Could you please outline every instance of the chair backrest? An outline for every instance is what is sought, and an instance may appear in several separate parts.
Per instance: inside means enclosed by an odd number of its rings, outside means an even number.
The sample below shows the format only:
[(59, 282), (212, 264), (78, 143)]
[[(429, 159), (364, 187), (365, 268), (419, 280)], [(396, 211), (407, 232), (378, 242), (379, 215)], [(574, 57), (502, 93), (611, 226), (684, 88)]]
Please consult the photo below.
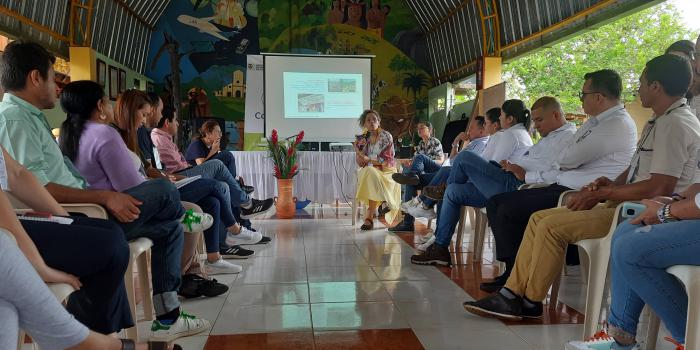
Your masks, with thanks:
[(451, 148), (452, 144), (456, 137), (460, 132), (465, 132), (468, 125), (469, 119), (465, 119), (463, 120), (458, 120), (452, 121), (446, 124), (441, 141), (444, 152), (448, 154), (451, 152)]

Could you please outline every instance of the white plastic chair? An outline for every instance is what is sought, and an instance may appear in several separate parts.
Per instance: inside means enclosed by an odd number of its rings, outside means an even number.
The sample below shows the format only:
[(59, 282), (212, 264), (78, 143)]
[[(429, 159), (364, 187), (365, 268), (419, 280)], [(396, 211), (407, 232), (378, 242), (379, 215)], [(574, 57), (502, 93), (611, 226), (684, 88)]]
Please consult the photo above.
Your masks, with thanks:
[[(688, 265), (677, 265), (669, 267), (666, 271), (676, 277), (685, 287), (688, 298), (688, 306), (686, 326), (686, 330), (685, 349), (700, 349), (700, 266)], [(660, 320), (656, 314), (652, 312), (650, 316), (648, 329), (646, 349), (651, 350), (655, 349), (656, 343), (660, 326)]]
[[(139, 238), (129, 242), (130, 256), (130, 261), (125, 276), (125, 284), (132, 317), (135, 323), (137, 323), (136, 304), (136, 296), (135, 287), (133, 279), (134, 263), (136, 263), (139, 272), (138, 276), (142, 295), (144, 314), (146, 320), (153, 320), (155, 316), (154, 313), (150, 279), (149, 274), (150, 250), (153, 244), (151, 240), (147, 238)], [(105, 209), (97, 204), (87, 203), (62, 203), (61, 205), (67, 212), (78, 212), (92, 218), (107, 219), (108, 215)], [(21, 211), (29, 207), (17, 199), (9, 193), (6, 193), (14, 208)], [(135, 326), (124, 330), (128, 339), (138, 340), (138, 328), (136, 324)]]

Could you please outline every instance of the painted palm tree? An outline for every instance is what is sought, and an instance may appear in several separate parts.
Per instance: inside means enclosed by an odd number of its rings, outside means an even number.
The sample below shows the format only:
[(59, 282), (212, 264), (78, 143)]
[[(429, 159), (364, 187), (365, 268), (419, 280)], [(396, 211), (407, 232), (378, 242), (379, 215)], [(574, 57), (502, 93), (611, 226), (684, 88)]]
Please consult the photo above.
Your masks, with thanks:
[(429, 83), (427, 77), (423, 74), (419, 72), (415, 71), (413, 72), (404, 74), (405, 78), (403, 80), (403, 89), (405, 89), (407, 94), (412, 93), (413, 95), (413, 99), (415, 102), (418, 98), (418, 96), (424, 87), (428, 87)]

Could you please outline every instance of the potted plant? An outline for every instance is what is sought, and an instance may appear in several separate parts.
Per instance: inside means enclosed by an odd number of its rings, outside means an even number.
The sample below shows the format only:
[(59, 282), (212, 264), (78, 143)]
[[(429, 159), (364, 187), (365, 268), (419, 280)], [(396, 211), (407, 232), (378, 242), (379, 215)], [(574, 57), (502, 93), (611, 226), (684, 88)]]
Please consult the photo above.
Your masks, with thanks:
[(298, 174), (299, 170), (297, 162), (297, 151), (298, 145), (302, 142), (304, 135), (304, 131), (280, 141), (277, 130), (273, 129), (271, 136), (267, 141), (268, 143), (269, 156), (272, 160), (274, 165), (274, 177), (277, 178), (278, 196), (276, 204), (276, 210), (278, 218), (292, 218), (295, 216), (296, 208), (293, 197), (293, 189), (292, 178)]

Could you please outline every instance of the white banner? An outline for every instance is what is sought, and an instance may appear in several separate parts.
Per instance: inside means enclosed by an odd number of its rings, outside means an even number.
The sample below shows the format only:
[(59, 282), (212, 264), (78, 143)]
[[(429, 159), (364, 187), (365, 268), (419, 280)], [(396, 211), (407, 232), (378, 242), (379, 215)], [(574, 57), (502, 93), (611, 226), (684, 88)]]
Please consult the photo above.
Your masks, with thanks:
[(264, 133), (264, 99), (263, 78), (264, 74), (263, 57), (260, 55), (247, 55), (246, 91), (245, 106), (245, 134)]

